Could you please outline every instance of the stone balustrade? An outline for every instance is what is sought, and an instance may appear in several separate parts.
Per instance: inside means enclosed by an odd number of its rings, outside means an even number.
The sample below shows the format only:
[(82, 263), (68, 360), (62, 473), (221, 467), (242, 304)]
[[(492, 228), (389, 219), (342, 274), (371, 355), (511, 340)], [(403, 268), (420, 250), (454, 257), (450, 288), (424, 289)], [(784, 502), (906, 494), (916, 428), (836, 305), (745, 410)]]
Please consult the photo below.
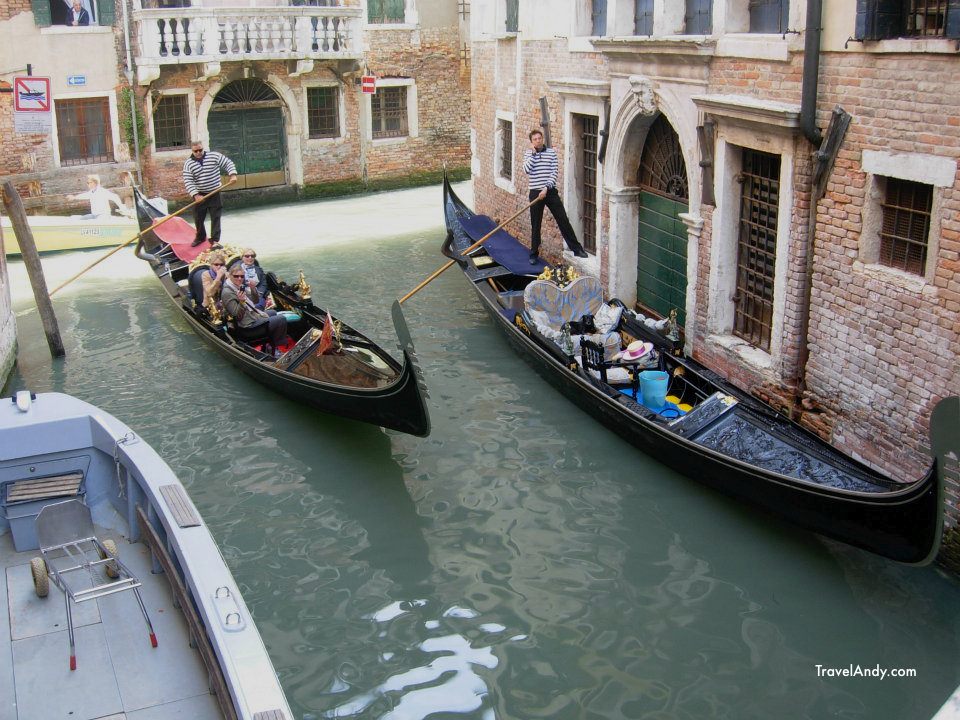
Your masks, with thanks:
[(358, 7), (261, 7), (134, 9), (139, 52), (137, 59), (138, 83), (146, 85), (158, 78), (161, 66), (191, 63), (203, 64), (201, 77), (209, 77), (219, 73), (222, 62), (264, 60), (294, 60), (298, 62), (292, 74), (308, 72), (315, 60), (354, 60), (361, 57), (360, 38), (362, 9)]

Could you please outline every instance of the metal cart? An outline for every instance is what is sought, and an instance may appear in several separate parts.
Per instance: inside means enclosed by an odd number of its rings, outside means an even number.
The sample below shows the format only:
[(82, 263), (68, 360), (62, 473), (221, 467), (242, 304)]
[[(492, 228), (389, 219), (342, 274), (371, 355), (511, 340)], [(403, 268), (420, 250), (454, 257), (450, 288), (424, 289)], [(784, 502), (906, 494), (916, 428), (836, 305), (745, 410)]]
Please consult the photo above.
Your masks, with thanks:
[[(76, 670), (74, 630), (70, 602), (80, 603), (127, 590), (134, 592), (148, 628), (151, 645), (155, 648), (158, 644), (153, 627), (139, 590), (141, 583), (119, 559), (116, 545), (109, 538), (101, 542), (95, 535), (90, 509), (77, 498), (48, 505), (41, 510), (35, 521), (36, 531), (42, 556), (31, 559), (31, 569), (36, 594), (41, 598), (47, 597), (49, 590), (48, 577), (64, 593), (70, 648), (70, 671)], [(107, 577), (105, 583), (101, 570)]]

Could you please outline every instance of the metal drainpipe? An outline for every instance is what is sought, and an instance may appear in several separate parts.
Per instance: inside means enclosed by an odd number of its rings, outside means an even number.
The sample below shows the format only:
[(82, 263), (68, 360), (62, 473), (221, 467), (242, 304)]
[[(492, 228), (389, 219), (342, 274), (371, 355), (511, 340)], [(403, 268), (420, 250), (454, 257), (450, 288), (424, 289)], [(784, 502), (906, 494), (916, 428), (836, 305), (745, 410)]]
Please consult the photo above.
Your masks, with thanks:
[(140, 148), (135, 101), (135, 94), (133, 82), (133, 74), (130, 44), (129, 18), (127, 5), (129, 0), (122, 0), (124, 35), (125, 42), (126, 62), (124, 73), (130, 90), (130, 104), (131, 120), (135, 149), (135, 161), (138, 185), (142, 187), (142, 177), (140, 159)]
[[(813, 158), (814, 164), (822, 142), (822, 136), (816, 124), (819, 64), (821, 41), (822, 0), (808, 0), (807, 7), (800, 123), (803, 134), (814, 146)], [(809, 357), (808, 333), (812, 299), (813, 261), (817, 222), (816, 200), (813, 196), (813, 175), (811, 172), (810, 195), (807, 235), (808, 242), (805, 263), (805, 281), (803, 303), (800, 314), (801, 320), (797, 373), (794, 390), (795, 394), (792, 415), (797, 420), (802, 412), (802, 399), (806, 386), (806, 368)]]

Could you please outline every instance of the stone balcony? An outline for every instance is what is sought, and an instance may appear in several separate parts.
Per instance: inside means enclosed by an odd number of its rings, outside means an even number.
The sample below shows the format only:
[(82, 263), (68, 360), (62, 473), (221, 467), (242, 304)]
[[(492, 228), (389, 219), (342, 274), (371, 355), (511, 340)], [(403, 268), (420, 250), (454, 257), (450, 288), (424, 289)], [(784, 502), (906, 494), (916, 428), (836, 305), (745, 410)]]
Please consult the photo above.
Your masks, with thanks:
[(193, 63), (200, 65), (199, 78), (204, 79), (220, 74), (222, 63), (240, 61), (291, 60), (291, 76), (309, 72), (316, 60), (357, 60), (362, 57), (361, 44), (362, 8), (339, 6), (208, 7), (140, 8), (136, 0), (133, 15), (138, 43), (137, 80), (140, 85), (148, 85), (159, 77), (161, 67)]

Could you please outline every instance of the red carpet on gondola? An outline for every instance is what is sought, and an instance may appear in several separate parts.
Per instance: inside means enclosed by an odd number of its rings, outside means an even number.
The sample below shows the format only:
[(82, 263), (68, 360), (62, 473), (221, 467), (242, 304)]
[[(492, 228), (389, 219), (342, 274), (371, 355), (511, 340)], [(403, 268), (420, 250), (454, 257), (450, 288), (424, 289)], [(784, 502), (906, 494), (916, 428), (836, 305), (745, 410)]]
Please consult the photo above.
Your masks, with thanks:
[[(191, 262), (201, 253), (209, 249), (210, 245), (209, 241), (195, 247), (190, 247), (196, 235), (195, 228), (182, 218), (178, 216), (168, 220), (158, 227), (154, 227), (154, 233), (161, 241), (169, 244), (178, 258), (185, 262)], [(155, 219), (154, 224), (155, 226), (162, 219)]]

